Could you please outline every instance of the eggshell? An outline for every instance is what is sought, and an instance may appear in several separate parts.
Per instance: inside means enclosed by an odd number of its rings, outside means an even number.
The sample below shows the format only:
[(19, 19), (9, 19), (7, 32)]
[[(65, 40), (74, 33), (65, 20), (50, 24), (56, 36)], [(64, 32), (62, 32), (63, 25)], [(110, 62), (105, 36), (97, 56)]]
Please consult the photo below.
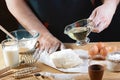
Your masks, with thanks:
[(99, 42), (96, 44), (100, 52), (100, 48), (101, 49), (106, 46), (105, 45), (103, 42)]
[(106, 57), (109, 52), (109, 47), (104, 47), (100, 49), (100, 54), (105, 57)]
[(106, 46), (108, 47), (106, 47), (108, 51), (108, 53), (109, 53), (117, 51), (117, 47)]
[(91, 47), (89, 51), (90, 56), (94, 56), (94, 55), (98, 54), (98, 47), (95, 45)]

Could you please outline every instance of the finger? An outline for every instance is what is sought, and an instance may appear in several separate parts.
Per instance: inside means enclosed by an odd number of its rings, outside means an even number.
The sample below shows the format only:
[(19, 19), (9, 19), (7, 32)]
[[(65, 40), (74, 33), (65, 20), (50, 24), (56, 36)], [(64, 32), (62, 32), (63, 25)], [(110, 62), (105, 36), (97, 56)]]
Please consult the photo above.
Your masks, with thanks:
[(102, 18), (102, 13), (101, 13), (96, 10), (95, 10), (94, 14), (95, 12), (94, 17), (93, 19), (92, 17), (92, 21), (94, 22), (94, 27), (98, 27), (98, 26), (103, 19)]
[(94, 32), (99, 33), (105, 29), (106, 28), (105, 24), (106, 26), (106, 22), (102, 23), (104, 22), (100, 22), (100, 23), (95, 29), (94, 27)]
[(36, 61), (37, 60), (39, 59), (41, 54), (43, 51), (41, 50), (39, 50), (35, 57)]
[(65, 45), (62, 43), (61, 42), (60, 49), (61, 50), (65, 49)]
[(101, 15), (97, 14), (96, 15), (92, 21), (94, 22), (94, 27), (98, 27), (101, 21), (100, 16)]
[(93, 11), (91, 15), (90, 15), (88, 19), (93, 20), (95, 18), (96, 14), (96, 10), (94, 11)]
[(92, 31), (92, 32), (96, 33), (100, 33), (99, 32), (98, 28), (94, 28)]
[(40, 49), (39, 51), (35, 57), (36, 61), (39, 59), (40, 59), (41, 55), (41, 53), (43, 53), (42, 49), (41, 51)]
[(97, 33), (98, 31), (98, 29), (97, 29), (100, 24), (100, 22), (96, 25), (94, 25), (93, 29), (92, 27), (92, 32), (93, 32)]
[(39, 52), (40, 50), (41, 49), (37, 48), (34, 53), (33, 56), (33, 58), (35, 58)]
[(40, 46), (40, 44), (38, 40), (35, 44), (35, 49), (39, 48)]
[(43, 47), (45, 48), (44, 51), (49, 52), (49, 48), (51, 47), (48, 46)]
[(59, 44), (57, 44), (57, 45), (52, 47), (52, 48), (49, 49), (49, 52), (50, 54), (54, 52), (59, 48)]
[(98, 33), (102, 32), (105, 28), (106, 30), (106, 22), (104, 21), (103, 23), (102, 21), (98, 27)]
[(97, 19), (98, 15), (97, 17), (97, 13), (98, 12), (94, 11), (89, 18), (91, 21), (92, 19), (92, 30), (91, 28), (92, 32), (96, 32), (96, 29), (93, 29), (98, 26), (100, 22), (101, 21)]
[(40, 47), (39, 45), (40, 51), (44, 51), (45, 49), (44, 45), (41, 43), (40, 42)]

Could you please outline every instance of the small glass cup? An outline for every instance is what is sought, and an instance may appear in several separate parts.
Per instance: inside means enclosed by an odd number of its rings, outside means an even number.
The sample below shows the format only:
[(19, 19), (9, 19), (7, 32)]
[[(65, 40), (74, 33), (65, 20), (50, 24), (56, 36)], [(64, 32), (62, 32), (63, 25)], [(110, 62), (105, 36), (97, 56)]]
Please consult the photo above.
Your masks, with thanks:
[(8, 39), (4, 40), (3, 40), (1, 44), (2, 45), (2, 49), (5, 63), (6, 66), (15, 67), (19, 64), (19, 53), (18, 40)]
[(90, 42), (90, 38), (89, 40), (88, 36), (91, 32), (93, 27), (94, 27), (94, 24), (92, 20), (87, 19), (83, 19), (81, 20), (80, 20), (66, 26), (64, 30), (64, 34), (67, 34), (71, 39), (76, 40), (76, 44), (79, 45), (84, 45)]
[[(33, 58), (33, 56), (36, 50), (36, 44), (38, 39), (40, 35), (41, 34), (37, 32), (32, 30), (30, 31), (25, 30), (23, 29), (19, 29), (21, 30), (17, 30), (10, 32), (18, 41), (19, 47), (19, 51), (20, 63), (24, 64), (28, 64), (26, 65), (31, 64), (32, 64), (36, 62), (36, 60), (37, 59)], [(7, 38), (10, 38), (8, 35)]]

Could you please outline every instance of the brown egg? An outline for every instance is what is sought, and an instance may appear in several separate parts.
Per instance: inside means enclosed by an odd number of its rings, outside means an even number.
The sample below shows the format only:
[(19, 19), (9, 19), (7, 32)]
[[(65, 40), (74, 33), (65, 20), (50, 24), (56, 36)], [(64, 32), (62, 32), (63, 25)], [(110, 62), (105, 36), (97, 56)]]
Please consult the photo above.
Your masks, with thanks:
[(100, 48), (101, 49), (106, 46), (105, 45), (103, 42), (99, 42), (96, 44), (100, 52)]
[(109, 47), (104, 47), (100, 49), (100, 54), (105, 57), (106, 57), (109, 52)]
[(108, 52), (109, 53), (113, 51), (111, 46), (107, 46)]
[(117, 47), (113, 47), (109, 46), (106, 48), (108, 49), (108, 53), (114, 52), (117, 51)]
[(95, 45), (91, 47), (89, 51), (89, 53), (91, 57), (97, 54), (98, 54), (98, 47)]

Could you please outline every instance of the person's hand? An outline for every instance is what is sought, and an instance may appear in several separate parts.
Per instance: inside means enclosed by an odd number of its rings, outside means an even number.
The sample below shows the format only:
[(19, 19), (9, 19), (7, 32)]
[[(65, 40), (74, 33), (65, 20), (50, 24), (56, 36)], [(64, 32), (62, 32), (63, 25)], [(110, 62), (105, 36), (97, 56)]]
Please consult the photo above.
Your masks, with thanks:
[(43, 33), (43, 35), (40, 35), (40, 38), (38, 40), (40, 44), (40, 50), (44, 50), (48, 52), (49, 53), (53, 53), (54, 52), (58, 49), (64, 49), (65, 48), (64, 44), (52, 35), (53, 34), (47, 33)]
[(95, 9), (90, 16), (89, 19), (93, 20), (93, 21), (95, 25), (92, 31), (93, 32), (99, 33), (108, 27), (111, 22), (112, 19), (116, 9), (115, 5), (108, 4), (104, 4), (100, 6)]

